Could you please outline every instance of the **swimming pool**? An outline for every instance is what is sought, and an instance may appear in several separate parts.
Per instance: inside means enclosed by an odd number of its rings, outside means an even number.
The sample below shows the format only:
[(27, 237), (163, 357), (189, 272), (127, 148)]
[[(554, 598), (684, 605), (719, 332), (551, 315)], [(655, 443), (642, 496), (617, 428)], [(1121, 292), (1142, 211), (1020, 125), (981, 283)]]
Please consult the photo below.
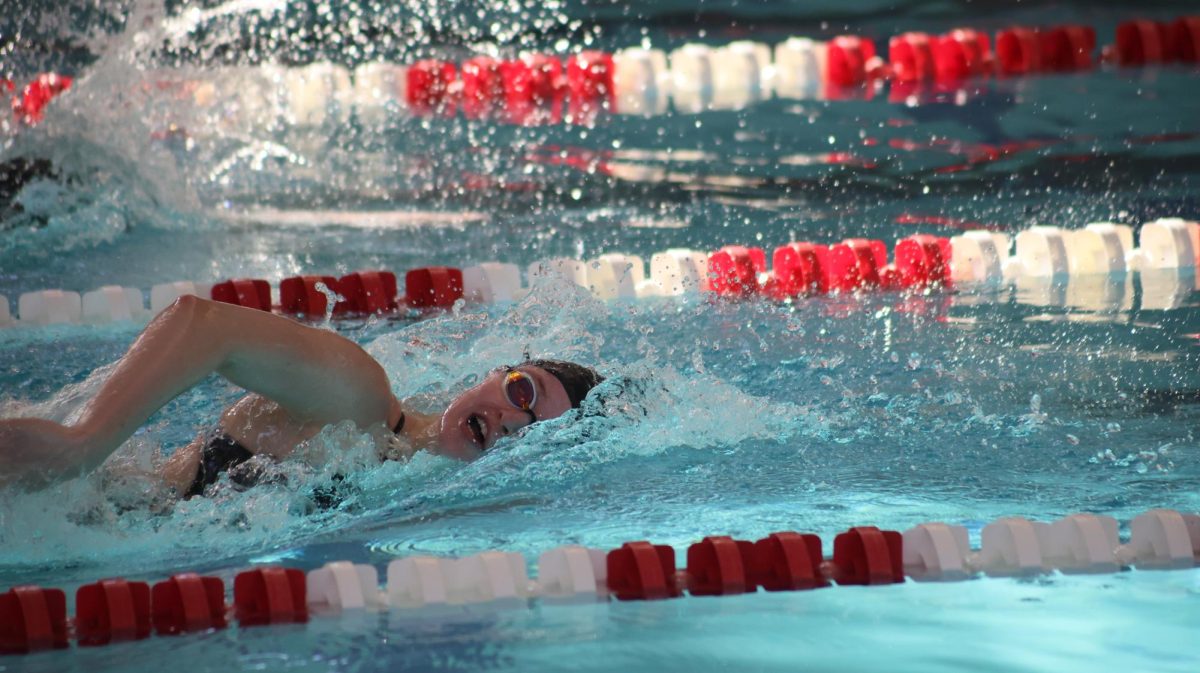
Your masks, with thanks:
[[(606, 399), (602, 414), (547, 422), (470, 466), (419, 455), (411, 464), (374, 464), (363, 441), (342, 427), (329, 429), (307, 449), (329, 466), (280, 465), (288, 483), (189, 501), (165, 512), (143, 483), (93, 477), (45, 494), (6, 494), (0, 507), (0, 585), (34, 583), (67, 589), (111, 575), (157, 580), (184, 568), (226, 578), (252, 564), (276, 563), (309, 570), (336, 559), (377, 565), (415, 554), (464, 556), (492, 549), (521, 552), (531, 564), (546, 549), (570, 543), (608, 549), (642, 538), (682, 550), (708, 534), (754, 540), (781, 529), (832, 535), (862, 523), (899, 531), (929, 520), (965, 525), (976, 548), (983, 525), (1006, 515), (1049, 521), (1080, 511), (1129, 519), (1155, 507), (1197, 511), (1200, 311), (1186, 274), (1164, 305), (1139, 275), (1105, 301), (1023, 286), (953, 292), (840, 294), (792, 301), (720, 301), (701, 295), (602, 302), (568, 283), (541, 282), (519, 303), (465, 306), (446, 314), (336, 323), (386, 364), (397, 393), (438, 403), (494, 365), (531, 353), (593, 360), (627, 389)], [(63, 176), (24, 187), (22, 208), (0, 223), (0, 295), (57, 287), (82, 291), (109, 283), (145, 288), (160, 282), (411, 267), (628, 253), (648, 257), (662, 249), (869, 237), (892, 242), (918, 231), (950, 235), (984, 224), (1013, 234), (1039, 222), (1073, 229), (1093, 221), (1139, 222), (1197, 213), (1196, 69), (1175, 67), (987, 80), (960, 101), (768, 100), (736, 110), (601, 118), (592, 124), (523, 126), (463, 118), (396, 116), (381, 124), (239, 127), (236, 115), (187, 117), (193, 106), (149, 92), (163, 74), (130, 32), (107, 39), (101, 58), (30, 65), (83, 75), (37, 127), (12, 132), (4, 154), (52, 158)], [(391, 612), (0, 659), (4, 670), (136, 669), (184, 660), (194, 669), (421, 670), (795, 669), (836, 670), (1195, 670), (1200, 574), (1188, 570), (832, 588), (818, 591), (478, 612), (455, 619)], [(775, 45), (790, 35), (860, 34), (883, 38), (909, 28), (939, 32), (961, 25), (1088, 23), (1103, 37), (1141, 8), (1002, 8), (981, 17), (964, 8), (929, 17), (921, 4), (884, 16), (869, 2), (830, 16), (810, 6), (773, 3), (690, 18), (691, 7), (637, 8), (632, 17), (572, 5), (583, 24), (514, 30), (504, 16), (476, 19), (460, 8), (430, 37), (456, 58), (472, 39), (541, 44), (594, 38), (596, 46), (722, 44), (743, 36)], [(0, 412), (68, 416), (94, 381), (88, 374), (119, 355), (138, 331), (132, 323), (0, 329)], [(124, 450), (129, 459), (146, 461), (187, 441), (238, 393), (211, 380), (165, 408)], [(309, 494), (340, 472), (351, 475), (341, 507), (315, 509)], [(203, 64), (177, 80), (203, 78), (217, 67)], [(1012, 148), (998, 159), (975, 160), (996, 145)], [(168, 132), (170, 119), (186, 119), (188, 134)], [(1150, 15), (1168, 19), (1185, 10), (1167, 7)], [(281, 59), (312, 58), (298, 46)], [(425, 42), (410, 53), (438, 53)]]

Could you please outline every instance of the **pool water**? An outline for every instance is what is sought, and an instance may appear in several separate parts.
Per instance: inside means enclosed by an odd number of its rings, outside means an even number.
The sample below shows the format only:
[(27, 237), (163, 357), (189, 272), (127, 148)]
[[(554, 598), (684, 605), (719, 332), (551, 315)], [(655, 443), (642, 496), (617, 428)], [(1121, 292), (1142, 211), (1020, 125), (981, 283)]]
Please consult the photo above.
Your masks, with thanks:
[[(276, 469), (279, 482), (240, 492), (224, 484), (213, 498), (174, 503), (137, 475), (211, 425), (239, 391), (215, 377), (169, 404), (100, 471), (52, 490), (0, 496), (0, 588), (27, 582), (73, 589), (105, 576), (155, 580), (184, 569), (231, 577), (250, 564), (279, 563), (308, 570), (337, 559), (377, 565), (412, 554), (462, 556), (496, 548), (536, 556), (564, 543), (609, 549), (639, 538), (684, 549), (708, 534), (755, 540), (780, 529), (814, 532), (826, 541), (854, 524), (901, 530), (929, 520), (965, 525), (977, 547), (982, 526), (1004, 515), (1048, 521), (1080, 511), (1129, 519), (1152, 508), (1200, 511), (1200, 297), (1193, 274), (1170, 279), (1170, 302), (1149, 276), (1130, 279), (1115, 301), (1029, 287), (823, 297), (782, 303), (690, 297), (600, 302), (576, 287), (541, 280), (521, 302), (329, 325), (381, 359), (397, 394), (434, 409), (493, 367), (531, 354), (593, 362), (610, 378), (581, 410), (533, 427), (470, 465), (420, 454), (408, 463), (378, 464), (367, 441), (348, 427), (330, 427)], [(217, 27), (203, 39), (186, 76), (165, 67), (126, 24), (94, 9), (74, 15), (90, 27), (27, 19), (11, 67), (70, 70), (78, 82), (35, 129), (7, 129), (0, 157), (50, 158), (59, 176), (25, 185), (0, 223), (0, 295), (53, 287), (85, 291), (110, 282), (144, 288), (162, 282), (422, 266), (656, 252), (668, 248), (870, 237), (892, 241), (918, 231), (948, 235), (979, 226), (1015, 233), (1036, 223), (1075, 228), (1101, 219), (1129, 223), (1200, 213), (1200, 102), (1197, 70), (1112, 71), (983, 82), (963, 104), (770, 100), (739, 111), (599, 119), (591, 125), (518, 127), (483, 121), (398, 117), (378, 126), (231, 128), (142, 83), (212, 74), (229, 41)], [(1200, 659), (1200, 570), (835, 588), (808, 592), (472, 613), (452, 619), (398, 612), (316, 620), (303, 627), (245, 629), (0, 660), (0, 670), (139, 670), (185, 660), (193, 670), (797, 670), (1195, 671)], [(537, 45), (589, 37), (602, 46), (682, 44), (848, 32), (883, 37), (903, 30), (1074, 21), (1094, 24), (1105, 43), (1117, 21), (1142, 12), (1140, 6), (1091, 8), (1033, 4), (1020, 10), (912, 6), (884, 12), (873, 3), (839, 3), (836, 18), (807, 3), (717, 6), (691, 19), (689, 5), (632, 5), (628, 15), (584, 5), (540, 4), (520, 31), (503, 9), (485, 21), (456, 6), (428, 36), (393, 44), (397, 55), (458, 51), (479, 41)], [(138, 332), (136, 324), (0, 329), (0, 414), (68, 419)], [(179, 8), (132, 2), (106, 12), (155, 20)], [(340, 476), (340, 505), (322, 509), (313, 494)], [(37, 24), (87, 52), (48, 49)], [(248, 21), (251, 38), (264, 40), (270, 24)], [(312, 58), (301, 39), (282, 59)], [(187, 133), (159, 133), (173, 120), (186, 121)], [(1162, 19), (1185, 11), (1166, 6), (1149, 14)], [(31, 16), (59, 17), (59, 9), (34, 7)]]

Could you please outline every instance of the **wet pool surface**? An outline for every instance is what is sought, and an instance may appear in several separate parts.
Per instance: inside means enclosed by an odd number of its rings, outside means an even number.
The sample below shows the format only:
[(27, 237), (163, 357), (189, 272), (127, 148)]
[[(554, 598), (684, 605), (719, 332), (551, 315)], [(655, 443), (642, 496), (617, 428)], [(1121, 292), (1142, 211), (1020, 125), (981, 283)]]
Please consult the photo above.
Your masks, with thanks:
[[(518, 303), (332, 325), (381, 359), (397, 392), (433, 409), (497, 364), (518, 361), (524, 352), (590, 361), (611, 378), (582, 410), (530, 429), (469, 466), (420, 454), (410, 463), (377, 463), (365, 439), (346, 427), (329, 428), (278, 470), (286, 483), (173, 504), (144, 480), (114, 477), (114, 465), (48, 492), (0, 496), (0, 586), (33, 582), (67, 589), (110, 575), (155, 580), (184, 569), (231, 577), (250, 564), (279, 563), (308, 570), (337, 559), (377, 565), (411, 554), (462, 556), (493, 549), (521, 552), (532, 565), (542, 551), (568, 543), (610, 549), (633, 539), (685, 547), (709, 534), (754, 540), (781, 529), (818, 533), (830, 554), (834, 535), (856, 524), (901, 530), (929, 520), (964, 525), (977, 548), (982, 526), (1004, 515), (1048, 521), (1080, 511), (1129, 519), (1152, 508), (1200, 511), (1200, 299), (1194, 274), (1108, 283), (807, 298), (786, 304), (692, 297), (599, 302), (580, 289), (543, 281)], [(27, 184), (0, 223), (0, 292), (12, 302), (24, 291), (256, 277), (500, 261), (524, 265), (548, 256), (649, 255), (666, 248), (840, 240), (851, 235), (894, 241), (917, 231), (946, 235), (980, 227), (1014, 233), (1037, 223), (1066, 227), (1199, 215), (1200, 71), (1178, 67), (985, 81), (953, 100), (888, 101), (887, 90), (865, 101), (769, 100), (740, 111), (597, 119), (592, 125), (519, 127), (486, 121), (397, 117), (380, 126), (234, 129), (134, 85), (155, 78), (202, 78), (216, 66), (166, 70), (117, 32), (100, 58), (74, 57), (79, 81), (38, 127), (7, 137), (0, 155), (53, 159), (59, 177)], [(0, 660), (0, 670), (138, 670), (184, 660), (195, 670), (803, 670), (1193, 671), (1200, 662), (1200, 570), (833, 588), (808, 592), (467, 613), (448, 619), (415, 612), (316, 620), (303, 627), (245, 629)], [(0, 414), (68, 418), (139, 331), (135, 324), (0, 329)], [(619, 17), (602, 9), (546, 5), (538, 16), (580, 12), (583, 28), (541, 30), (544, 41), (593, 33), (605, 48), (647, 40), (656, 46), (832, 34), (815, 8), (769, 2), (743, 12), (748, 29), (672, 6)], [(958, 24), (1090, 22), (1108, 42), (1115, 23), (1140, 9), (1040, 6), (984, 12), (907, 6), (894, 13), (858, 3), (836, 16), (854, 33), (883, 37), (911, 27), (937, 32)], [(121, 462), (147, 467), (211, 425), (239, 391), (214, 378), (171, 403), (119, 452)], [(343, 474), (341, 505), (321, 510), (312, 494)], [(473, 28), (456, 18), (420, 48), (461, 53), (435, 41)], [(170, 119), (187, 120), (188, 136), (155, 134)]]

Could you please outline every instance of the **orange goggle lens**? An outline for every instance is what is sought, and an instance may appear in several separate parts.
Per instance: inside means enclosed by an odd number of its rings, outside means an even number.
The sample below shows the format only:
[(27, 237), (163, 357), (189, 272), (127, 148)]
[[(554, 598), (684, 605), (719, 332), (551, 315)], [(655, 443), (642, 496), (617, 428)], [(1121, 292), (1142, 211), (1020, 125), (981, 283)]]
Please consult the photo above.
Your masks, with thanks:
[(510, 403), (519, 409), (530, 410), (536, 402), (537, 396), (536, 388), (532, 379), (526, 374), (520, 371), (511, 371), (505, 376), (503, 387), (505, 396)]

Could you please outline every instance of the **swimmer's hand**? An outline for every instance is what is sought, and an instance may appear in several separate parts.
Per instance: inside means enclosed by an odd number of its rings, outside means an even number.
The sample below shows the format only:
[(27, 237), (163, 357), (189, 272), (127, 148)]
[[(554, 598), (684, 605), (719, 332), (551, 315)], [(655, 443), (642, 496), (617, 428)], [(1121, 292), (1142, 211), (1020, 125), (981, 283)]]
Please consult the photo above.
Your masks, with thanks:
[(0, 419), (0, 486), (15, 485), (38, 488), (71, 476), (72, 472), (82, 472), (85, 454), (80, 433), (53, 421), (35, 418)]

